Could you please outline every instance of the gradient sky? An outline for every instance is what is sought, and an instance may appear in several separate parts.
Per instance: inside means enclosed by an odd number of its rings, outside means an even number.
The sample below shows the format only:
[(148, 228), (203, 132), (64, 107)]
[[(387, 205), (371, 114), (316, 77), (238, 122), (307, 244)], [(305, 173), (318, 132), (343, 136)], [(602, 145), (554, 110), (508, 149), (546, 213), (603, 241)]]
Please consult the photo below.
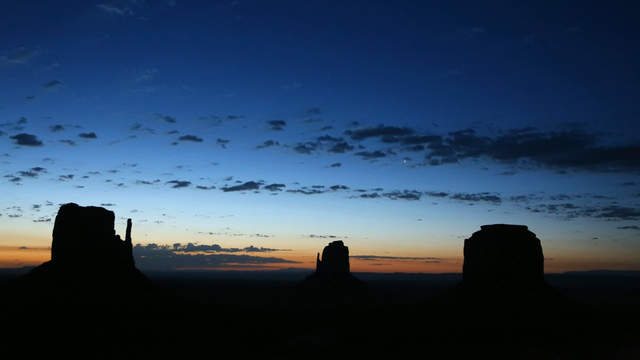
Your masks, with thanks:
[(269, 269), (314, 266), (315, 253), (332, 240), (344, 240), (351, 250), (353, 271), (461, 272), (463, 240), (485, 223), (524, 223), (542, 240), (547, 272), (592, 269), (640, 269), (640, 91), (640, 34), (636, 10), (630, 4), (574, 2), (522, 3), (379, 1), (121, 1), (4, 1), (0, 7), (0, 267), (22, 266), (48, 260), (53, 220), (61, 203), (104, 206), (116, 212), (118, 232), (124, 232), (125, 218), (132, 218), (139, 267), (155, 268)]

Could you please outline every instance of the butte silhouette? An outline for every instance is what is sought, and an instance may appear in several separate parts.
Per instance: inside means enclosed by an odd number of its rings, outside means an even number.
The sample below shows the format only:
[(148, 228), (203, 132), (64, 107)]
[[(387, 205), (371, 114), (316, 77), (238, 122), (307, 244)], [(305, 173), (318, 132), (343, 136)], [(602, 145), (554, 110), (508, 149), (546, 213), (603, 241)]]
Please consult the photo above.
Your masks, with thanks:
[(305, 279), (301, 285), (303, 289), (315, 294), (314, 296), (318, 298), (324, 297), (325, 299), (338, 298), (345, 296), (351, 296), (363, 290), (363, 283), (352, 275), (350, 271), (349, 255), (349, 251), (348, 247), (344, 245), (343, 241), (333, 241), (323, 248), (321, 259), (319, 253), (317, 254), (316, 265), (316, 271)]
[(494, 224), (481, 226), (481, 230), (474, 233), (464, 243), (463, 281), (455, 292), (453, 302), (458, 313), (466, 324), (472, 326), (498, 326), (508, 324), (512, 326), (541, 326), (552, 317), (556, 317), (563, 305), (563, 299), (544, 281), (544, 258), (540, 240), (525, 225)]
[(31, 289), (38, 288), (53, 293), (65, 293), (72, 298), (75, 292), (90, 293), (106, 293), (111, 296), (133, 290), (137, 291), (148, 287), (151, 283), (135, 266), (132, 250), (131, 228), (133, 223), (128, 218), (125, 240), (115, 233), (114, 226), (115, 212), (100, 207), (89, 206), (85, 207), (70, 202), (60, 207), (55, 220), (52, 236), (51, 260), (35, 268), (23, 278), (23, 285)]

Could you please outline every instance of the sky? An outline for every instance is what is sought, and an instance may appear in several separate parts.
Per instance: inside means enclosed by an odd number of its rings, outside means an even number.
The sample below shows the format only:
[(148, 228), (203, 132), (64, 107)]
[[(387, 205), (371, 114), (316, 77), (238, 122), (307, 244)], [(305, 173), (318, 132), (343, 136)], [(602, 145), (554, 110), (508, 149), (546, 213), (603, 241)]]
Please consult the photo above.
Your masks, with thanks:
[(58, 207), (67, 202), (105, 207), (115, 212), (117, 232), (123, 233), (127, 217), (132, 219), (135, 261), (143, 269), (176, 269), (267, 270), (314, 267), (316, 254), (331, 241), (342, 240), (350, 249), (352, 270), (380, 272), (461, 272), (463, 241), (486, 223), (526, 224), (542, 242), (546, 272), (601, 269), (640, 270), (640, 68), (640, 28), (635, 5), (621, 2), (601, 3), (580, 2), (250, 1), (123, 0), (119, 1), (2, 1), (0, 20), (0, 267), (22, 267), (49, 260), (52, 229)]

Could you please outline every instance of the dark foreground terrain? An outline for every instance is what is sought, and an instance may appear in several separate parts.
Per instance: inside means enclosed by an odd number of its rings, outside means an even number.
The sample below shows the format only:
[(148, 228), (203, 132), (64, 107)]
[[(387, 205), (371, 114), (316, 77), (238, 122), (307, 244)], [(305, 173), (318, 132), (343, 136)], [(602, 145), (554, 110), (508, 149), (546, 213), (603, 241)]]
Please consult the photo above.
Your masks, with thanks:
[(99, 290), (83, 291), (83, 286), (71, 291), (26, 287), (19, 277), (23, 272), (16, 270), (2, 270), (0, 277), (2, 300), (2, 347), (4, 354), (15, 353), (21, 358), (64, 356), (92, 358), (218, 358), (226, 354), (235, 356), (248, 354), (305, 357), (321, 354), (371, 356), (393, 353), (395, 358), (485, 358), (562, 359), (640, 359), (640, 272), (585, 272), (547, 275), (545, 279), (553, 291), (552, 300), (503, 295), (498, 298), (464, 297), (459, 286), (461, 274), (354, 274), (362, 283), (355, 289), (310, 288), (301, 285), (309, 273), (296, 271), (256, 272), (147, 272), (153, 286), (126, 295), (104, 293)]

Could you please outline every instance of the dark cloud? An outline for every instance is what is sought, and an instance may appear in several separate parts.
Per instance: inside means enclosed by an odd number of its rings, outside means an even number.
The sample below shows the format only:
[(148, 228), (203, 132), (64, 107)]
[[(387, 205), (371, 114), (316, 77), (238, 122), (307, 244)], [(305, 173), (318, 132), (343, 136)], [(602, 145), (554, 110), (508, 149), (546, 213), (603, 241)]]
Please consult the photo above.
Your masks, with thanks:
[(308, 142), (306, 143), (299, 143), (292, 149), (297, 152), (303, 154), (310, 154), (314, 151), (315, 151), (317, 147), (317, 143), (312, 142)]
[(318, 142), (342, 142), (343, 140), (343, 138), (339, 138), (328, 135), (322, 135), (324, 136), (319, 136), (317, 139)]
[(50, 130), (53, 132), (57, 132), (62, 131), (65, 129), (63, 125), (58, 124), (50, 126)]
[(96, 139), (97, 137), (97, 136), (94, 132), (90, 132), (88, 133), (82, 133), (78, 134), (79, 137), (87, 139)]
[(34, 178), (38, 177), (38, 172), (32, 171), (19, 171), (18, 174), (23, 177), (27, 177)]
[(496, 205), (501, 204), (502, 200), (500, 196), (486, 192), (479, 193), (456, 193), (451, 195), (450, 198), (456, 200), (474, 202), (488, 202)]
[(61, 87), (63, 84), (61, 81), (57, 80), (53, 80), (42, 84), (42, 88), (43, 87), (47, 89), (53, 89)]
[(425, 150), (425, 146), (423, 145), (412, 145), (414, 146), (405, 147), (404, 150), (412, 152), (420, 152)]
[(287, 186), (284, 184), (274, 184), (276, 183), (268, 185), (267, 185), (263, 187), (265, 189), (271, 191), (282, 191), (283, 188)]
[[(197, 253), (197, 254), (181, 251), (182, 244), (176, 244), (172, 247), (165, 245), (150, 244), (143, 246), (138, 244), (133, 248), (133, 252), (137, 266), (142, 269), (167, 270), (172, 270), (184, 268), (220, 268), (256, 266), (262, 266), (270, 264), (298, 263), (294, 261), (280, 258), (256, 256), (243, 254), (215, 253)], [(252, 250), (262, 248), (247, 247), (245, 252), (261, 252)], [(174, 250), (176, 245), (179, 246)]]
[(76, 145), (75, 141), (67, 139), (63, 140), (59, 140), (60, 144), (61, 143), (67, 144), (71, 146), (75, 146)]
[(630, 225), (628, 226), (623, 226), (617, 227), (617, 229), (626, 230), (635, 230), (640, 231), (640, 226), (634, 225)]
[(156, 118), (160, 120), (162, 120), (168, 123), (175, 123), (177, 122), (176, 118), (168, 115), (159, 114), (155, 114)]
[(256, 190), (260, 188), (260, 184), (257, 182), (251, 181), (249, 181), (239, 185), (229, 187), (225, 187), (221, 188), (224, 192), (243, 191), (250, 190)]
[(433, 257), (409, 257), (387, 256), (365, 255), (351, 255), (350, 258), (353, 258), (368, 261), (386, 260), (415, 261), (420, 261), (439, 262), (443, 260), (441, 258)]
[(402, 136), (411, 135), (415, 132), (411, 129), (392, 126), (380, 126), (373, 128), (364, 128), (353, 130), (346, 130), (344, 134), (350, 136), (354, 140), (361, 140), (369, 138), (388, 136)]
[(622, 186), (635, 186), (639, 184), (635, 182), (625, 182), (623, 183), (619, 184)]
[(640, 208), (616, 205), (596, 205), (573, 203), (540, 203), (538, 204), (528, 205), (524, 208), (534, 213), (545, 213), (550, 215), (559, 216), (565, 219), (569, 220), (577, 218), (593, 218), (611, 221), (630, 221), (640, 219)]
[(484, 157), (497, 161), (529, 168), (535, 166), (556, 169), (570, 169), (591, 171), (640, 172), (640, 143), (617, 144), (603, 144), (602, 135), (588, 132), (578, 129), (545, 132), (530, 128), (512, 129), (493, 137), (478, 135), (474, 129), (468, 129), (452, 132), (445, 138), (431, 142), (427, 146), (428, 151), (427, 158), (442, 162), (452, 162), (468, 158), (479, 158)]
[[(218, 244), (208, 245), (199, 245), (191, 243), (188, 243), (184, 245), (180, 243), (173, 243), (171, 250), (179, 252), (224, 252), (228, 253), (247, 252), (267, 252), (284, 251), (286, 250), (274, 249), (272, 248), (256, 247), (252, 245), (242, 248), (224, 248)], [(269, 237), (268, 235), (256, 234), (256, 236), (261, 237)]]
[(330, 187), (330, 189), (335, 191), (340, 190), (348, 190), (349, 188), (348, 186), (342, 185), (334, 185)]
[(42, 173), (46, 172), (46, 169), (42, 167), (38, 167), (40, 166), (31, 168), (31, 171), (36, 171), (34, 172)]
[(198, 185), (197, 184), (196, 189), (205, 190), (209, 190), (216, 189), (216, 187), (214, 186), (206, 186)]
[(344, 153), (349, 151), (353, 151), (354, 147), (345, 142), (337, 142), (327, 151), (334, 153)]
[(600, 209), (600, 213), (599, 213), (594, 217), (601, 218), (619, 220), (636, 220), (640, 218), (640, 208), (634, 208), (615, 205), (610, 205)]
[(26, 118), (23, 116), (19, 118), (16, 122), (18, 124), (26, 124), (28, 122), (27, 118)]
[(188, 181), (172, 180), (165, 183), (169, 184), (173, 184), (172, 188), (180, 188), (187, 187), (191, 185), (191, 183), (192, 182)]
[(58, 179), (61, 181), (68, 181), (73, 179), (74, 178), (74, 174), (68, 174), (64, 175), (60, 175)]
[(289, 193), (294, 193), (306, 195), (311, 195), (322, 194), (327, 191), (315, 189), (291, 189), (285, 191)]
[(227, 139), (217, 138), (216, 143), (217, 145), (221, 146), (221, 147), (226, 149), (226, 145), (228, 144), (230, 140)]
[(426, 194), (425, 195), (433, 197), (443, 198), (448, 196), (449, 194), (446, 192), (441, 192), (429, 191), (424, 193)]
[(180, 141), (188, 141), (199, 142), (203, 142), (203, 139), (198, 137), (194, 135), (184, 135), (179, 138)]
[(334, 168), (341, 167), (342, 165), (342, 164), (338, 162), (339, 163), (333, 163), (330, 165), (329, 166), (329, 167)]
[(382, 196), (386, 197), (392, 200), (420, 200), (422, 193), (418, 191), (414, 190), (404, 190), (402, 191), (394, 191), (386, 193), (383, 193)]
[(286, 122), (283, 120), (271, 120), (267, 122), (270, 126), (272, 131), (273, 130), (279, 131), (282, 130), (286, 126)]
[(404, 145), (422, 145), (430, 143), (438, 143), (442, 141), (442, 137), (438, 135), (416, 135), (412, 136), (406, 136), (399, 141)]
[(261, 145), (259, 145), (255, 148), (260, 149), (261, 149), (274, 146), (278, 146), (280, 145), (278, 141), (271, 140), (267, 140)]
[(101, 203), (100, 206), (107, 207), (113, 207), (117, 205), (113, 203), (112, 203)]
[(311, 234), (307, 236), (310, 238), (320, 238), (324, 239), (328, 238), (331, 239), (336, 238), (339, 236), (331, 235), (321, 235)]
[(372, 193), (368, 193), (362, 194), (361, 193), (360, 198), (367, 198), (371, 199), (373, 198), (377, 198), (382, 197), (376, 192)]
[(333, 129), (333, 126), (329, 125), (323, 127), (319, 130), (321, 131), (325, 131)]
[(14, 140), (16, 144), (26, 146), (42, 146), (42, 141), (38, 140), (36, 136), (34, 135), (29, 134), (25, 133), (22, 133), (12, 136), (9, 137)]
[(381, 151), (377, 150), (372, 152), (366, 151), (356, 153), (355, 155), (361, 157), (366, 160), (368, 160), (386, 157), (386, 154)]

